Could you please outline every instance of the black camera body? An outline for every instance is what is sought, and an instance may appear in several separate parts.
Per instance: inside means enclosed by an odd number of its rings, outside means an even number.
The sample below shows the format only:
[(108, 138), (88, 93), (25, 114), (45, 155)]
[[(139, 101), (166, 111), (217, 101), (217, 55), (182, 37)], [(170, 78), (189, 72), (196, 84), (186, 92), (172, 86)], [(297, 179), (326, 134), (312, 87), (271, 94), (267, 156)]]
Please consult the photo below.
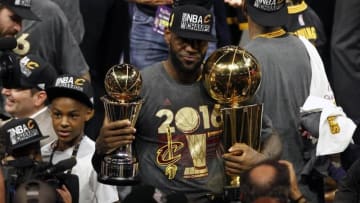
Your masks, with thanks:
[[(46, 183), (55, 189), (62, 188), (62, 185), (65, 185), (71, 193), (74, 203), (78, 203), (79, 189), (78, 177), (76, 175), (63, 173), (63, 172), (56, 171), (49, 173), (48, 169), (54, 166), (50, 163), (44, 162), (39, 162), (33, 161), (28, 158), (20, 158), (12, 163), (4, 165), (2, 167), (3, 174), (5, 182), (5, 194), (6, 202), (13, 202), (15, 194), (17, 189), (21, 184), (31, 180), (37, 180), (42, 181)], [(56, 202), (59, 203), (63, 202), (61, 197), (56, 192)]]

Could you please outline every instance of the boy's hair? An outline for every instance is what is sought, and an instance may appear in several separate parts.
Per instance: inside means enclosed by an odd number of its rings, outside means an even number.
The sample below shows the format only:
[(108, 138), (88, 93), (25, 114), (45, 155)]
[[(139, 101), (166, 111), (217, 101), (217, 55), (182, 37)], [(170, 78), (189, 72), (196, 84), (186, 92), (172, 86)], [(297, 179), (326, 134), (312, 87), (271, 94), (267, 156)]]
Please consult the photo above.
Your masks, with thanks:
[(45, 89), (49, 100), (51, 103), (55, 98), (62, 97), (66, 97), (71, 98), (80, 102), (84, 104), (90, 108), (94, 108), (94, 101), (92, 88), (90, 82), (83, 78), (66, 74), (67, 75), (62, 75), (58, 77), (53, 85)]

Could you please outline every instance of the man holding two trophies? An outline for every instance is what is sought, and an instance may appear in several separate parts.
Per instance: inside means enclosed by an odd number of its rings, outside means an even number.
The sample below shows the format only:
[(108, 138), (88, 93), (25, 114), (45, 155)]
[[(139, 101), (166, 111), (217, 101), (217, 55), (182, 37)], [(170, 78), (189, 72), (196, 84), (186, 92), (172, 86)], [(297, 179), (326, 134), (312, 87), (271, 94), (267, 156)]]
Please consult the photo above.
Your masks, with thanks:
[[(127, 145), (133, 143), (136, 151), (136, 157), (139, 162), (139, 177), (142, 184), (154, 186), (166, 194), (177, 193), (183, 193), (191, 202), (209, 202), (217, 195), (221, 196), (225, 182), (225, 177), (223, 159), (219, 154), (222, 131), (220, 106), (208, 95), (203, 86), (202, 73), (202, 64), (207, 49), (208, 41), (214, 41), (215, 37), (211, 35), (213, 16), (211, 12), (202, 7), (185, 5), (174, 8), (170, 17), (169, 26), (165, 32), (165, 40), (169, 47), (169, 56), (167, 60), (153, 65), (141, 71), (142, 85), (140, 96), (143, 102), (136, 124), (132, 123), (127, 119), (112, 121), (108, 118), (105, 119), (96, 143), (96, 151), (93, 157), (93, 166), (101, 175), (103, 158), (117, 149)], [(272, 130), (270, 121), (266, 120), (264, 115), (262, 127), (260, 152), (244, 144), (236, 144), (237, 152), (243, 152), (237, 156), (243, 160), (239, 167), (244, 169), (248, 168), (265, 159), (277, 159), (281, 152), (281, 144), (277, 135)]]

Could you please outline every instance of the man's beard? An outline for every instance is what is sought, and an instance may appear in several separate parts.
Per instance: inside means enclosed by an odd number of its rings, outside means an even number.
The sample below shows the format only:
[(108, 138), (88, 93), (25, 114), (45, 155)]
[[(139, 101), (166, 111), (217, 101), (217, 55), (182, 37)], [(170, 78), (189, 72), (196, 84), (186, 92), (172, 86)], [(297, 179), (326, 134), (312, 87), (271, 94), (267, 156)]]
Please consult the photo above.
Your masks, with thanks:
[(176, 52), (174, 52), (171, 48), (169, 51), (171, 62), (173, 63), (173, 67), (179, 72), (187, 74), (190, 74), (198, 72), (198, 71), (201, 66), (203, 60), (205, 56), (201, 56), (201, 60), (200, 60), (192, 65), (193, 68), (186, 68), (182, 62), (179, 59)]

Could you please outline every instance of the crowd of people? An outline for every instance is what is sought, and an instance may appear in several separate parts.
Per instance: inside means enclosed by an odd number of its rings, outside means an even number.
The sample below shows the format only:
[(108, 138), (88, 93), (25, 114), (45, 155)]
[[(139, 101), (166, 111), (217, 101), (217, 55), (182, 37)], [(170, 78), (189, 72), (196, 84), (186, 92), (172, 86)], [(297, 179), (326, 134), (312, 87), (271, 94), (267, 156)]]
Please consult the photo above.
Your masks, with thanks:
[[(329, 38), (318, 15), (305, 0), (135, 0), (119, 2), (108, 0), (101, 3), (96, 1), (26, 0), (0, 0), (0, 86), (2, 95), (0, 105), (0, 203), (11, 202), (120, 203), (143, 202), (169, 203), (173, 202), (194, 203), (251, 203), (272, 202), (319, 203), (332, 202), (337, 203), (358, 202), (359, 141), (356, 85), (358, 62), (359, 10), (360, 4), (353, 0), (344, 2), (337, 0), (335, 4), (333, 31)], [(255, 57), (246, 64), (258, 64), (261, 72), (261, 82), (253, 98), (240, 105), (263, 104), (260, 134), (260, 149), (235, 139), (226, 150), (222, 142), (224, 130), (222, 103), (214, 98), (204, 85), (203, 67), (209, 55), (224, 45), (243, 45), (242, 50)], [(135, 121), (130, 118), (112, 119), (105, 110), (102, 96), (110, 93), (104, 82), (107, 71), (122, 63), (130, 63), (141, 76), (139, 95), (141, 105)], [(125, 150), (134, 162), (129, 165), (117, 162), (119, 157), (110, 158), (118, 149)], [(229, 7), (241, 17), (241, 31), (230, 28)], [(327, 197), (327, 178), (335, 182), (335, 196)], [(105, 174), (116, 180), (108, 181), (99, 174)], [(236, 180), (238, 184), (229, 184), (229, 180)], [(133, 170), (134, 175), (123, 174)], [(247, 94), (236, 92), (231, 94)]]

